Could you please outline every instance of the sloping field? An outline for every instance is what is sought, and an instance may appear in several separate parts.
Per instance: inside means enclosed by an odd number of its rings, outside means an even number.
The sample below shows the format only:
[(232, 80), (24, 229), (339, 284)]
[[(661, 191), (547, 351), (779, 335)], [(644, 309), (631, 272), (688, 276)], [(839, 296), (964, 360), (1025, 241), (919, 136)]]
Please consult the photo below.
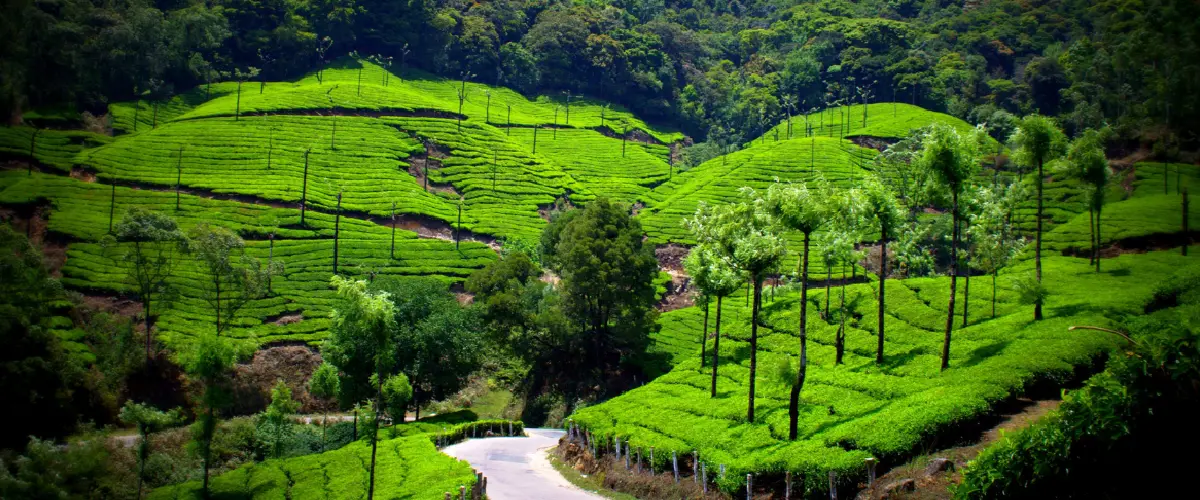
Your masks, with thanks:
[(1033, 323), (1031, 307), (1016, 305), (1008, 281), (1031, 271), (1032, 263), (1022, 264), (1000, 279), (996, 320), (990, 314), (991, 285), (985, 277), (972, 280), (971, 325), (960, 329), (961, 315), (956, 315), (950, 371), (938, 371), (948, 283), (945, 277), (888, 282), (886, 363), (881, 367), (874, 365), (875, 285), (854, 285), (846, 292), (854, 318), (848, 326), (846, 364), (835, 367), (833, 340), (836, 328), (809, 307), (809, 375), (801, 397), (800, 440), (787, 442), (788, 387), (776, 380), (777, 367), (784, 359), (794, 362), (799, 350), (797, 293), (793, 292), (765, 305), (760, 340), (756, 423), (746, 423), (749, 328), (746, 315), (726, 312), (717, 398), (708, 397), (709, 372), (698, 367), (699, 333), (681, 334), (685, 327), (697, 328), (698, 309), (692, 308), (671, 313), (663, 322), (678, 324), (658, 335), (664, 349), (676, 352), (679, 364), (668, 374), (608, 402), (576, 411), (573, 419), (609, 444), (615, 436), (643, 449), (654, 445), (659, 468), (669, 466), (660, 458), (697, 451), (711, 472), (725, 463), (728, 473), (716, 482), (729, 492), (744, 487), (745, 474), (766, 475), (765, 482), (788, 470), (804, 480), (811, 495), (828, 489), (827, 471), (837, 471), (843, 486), (865, 480), (865, 457), (896, 461), (916, 452), (921, 443), (987, 412), (991, 406), (1039, 380), (1067, 378), (1074, 368), (1116, 344), (1112, 337), (1067, 331), (1068, 325), (1107, 325), (1114, 316), (1137, 313), (1152, 290), (1155, 276), (1166, 275), (1185, 262), (1176, 252), (1161, 252), (1108, 259), (1106, 272), (1096, 274), (1083, 259), (1051, 257), (1044, 264), (1051, 295), (1045, 321)]
[[(328, 286), (332, 275), (335, 215), (309, 210), (302, 226), (299, 210), (211, 199), (184, 194), (180, 196), (178, 211), (174, 192), (116, 187), (114, 198), (112, 186), (37, 173), (32, 178), (20, 171), (0, 171), (0, 204), (23, 204), (46, 200), (52, 205), (47, 229), (73, 239), (68, 248), (62, 281), (71, 288), (102, 294), (126, 292), (124, 249), (119, 245), (106, 247), (98, 242), (108, 231), (109, 212), (118, 222), (129, 207), (141, 207), (173, 216), (185, 231), (201, 223), (226, 227), (247, 237), (246, 253), (266, 263), (270, 259), (283, 263), (285, 271), (272, 279), (272, 293), (243, 307), (225, 335), (247, 348), (283, 340), (313, 342), (324, 339), (334, 293)], [(340, 218), (339, 272), (344, 275), (427, 275), (458, 282), (496, 257), (494, 252), (481, 242), (463, 241), (457, 251), (452, 241), (420, 238), (412, 231), (396, 230), (395, 253), (389, 257), (392, 229), (360, 219)], [(188, 341), (198, 333), (216, 328), (213, 312), (202, 299), (201, 276), (197, 262), (183, 257), (172, 281), (182, 295), (158, 313), (156, 337), (173, 348)], [(303, 316), (301, 321), (277, 322), (273, 319), (288, 315)], [(273, 250), (265, 235), (273, 231), (277, 234)]]

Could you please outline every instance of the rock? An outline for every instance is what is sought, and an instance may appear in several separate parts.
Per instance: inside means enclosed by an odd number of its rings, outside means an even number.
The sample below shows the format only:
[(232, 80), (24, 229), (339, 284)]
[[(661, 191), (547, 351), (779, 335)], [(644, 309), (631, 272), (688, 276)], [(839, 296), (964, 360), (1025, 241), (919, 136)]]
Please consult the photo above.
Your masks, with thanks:
[(932, 476), (938, 473), (948, 471), (952, 471), (955, 467), (953, 462), (946, 458), (935, 458), (929, 462), (925, 470), (925, 474), (928, 476)]
[(884, 487), (882, 492), (879, 498), (884, 499), (892, 498), (893, 495), (899, 492), (910, 492), (915, 491), (916, 485), (914, 479), (906, 479), (890, 483)]

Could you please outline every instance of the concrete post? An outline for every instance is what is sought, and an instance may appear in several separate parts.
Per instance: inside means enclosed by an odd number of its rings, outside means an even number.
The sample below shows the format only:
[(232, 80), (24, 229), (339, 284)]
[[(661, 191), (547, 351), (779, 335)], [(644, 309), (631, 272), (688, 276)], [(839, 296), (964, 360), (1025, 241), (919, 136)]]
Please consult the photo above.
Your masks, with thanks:
[(784, 500), (790, 500), (791, 491), (792, 483), (792, 476), (790, 470), (785, 473), (785, 485)]
[(679, 473), (677, 459), (677, 454), (673, 450), (672, 455), (672, 465), (675, 483), (678, 484), (679, 482)]
[(836, 472), (830, 470), (829, 475), (830, 500), (837, 500), (836, 480), (837, 476)]
[(699, 469), (700, 463), (698, 457), (698, 453), (695, 449), (693, 452), (693, 481), (694, 483), (698, 482), (700, 474), (699, 473)]
[(701, 483), (703, 487), (703, 491), (706, 495), (708, 492), (708, 488), (706, 470), (706, 465), (701, 462)]
[(747, 474), (746, 477), (747, 484), (746, 485), (746, 500), (752, 500), (752, 474)]
[(872, 485), (876, 478), (876, 471), (877, 459), (873, 458), (866, 458), (864, 461), (866, 462), (868, 473), (868, 488)]

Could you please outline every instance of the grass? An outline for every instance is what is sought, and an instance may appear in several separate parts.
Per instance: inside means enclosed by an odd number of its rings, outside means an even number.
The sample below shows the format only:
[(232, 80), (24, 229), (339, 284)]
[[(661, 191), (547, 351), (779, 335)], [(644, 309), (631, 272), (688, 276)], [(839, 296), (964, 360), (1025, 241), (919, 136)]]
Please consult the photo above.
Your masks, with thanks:
[(950, 371), (938, 370), (947, 294), (946, 277), (888, 281), (886, 363), (880, 368), (874, 364), (875, 301), (871, 285), (852, 285), (848, 290), (854, 318), (848, 323), (846, 364), (833, 365), (835, 326), (812, 311), (822, 298), (810, 296), (809, 335), (810, 368), (802, 397), (799, 440), (787, 441), (788, 387), (773, 380), (776, 364), (797, 357), (798, 295), (793, 291), (765, 304), (759, 343), (758, 393), (755, 424), (746, 422), (749, 326), (746, 316), (726, 309), (717, 398), (708, 398), (709, 370), (699, 369), (699, 333), (695, 308), (664, 314), (664, 329), (655, 338), (657, 345), (674, 353), (678, 363), (670, 373), (610, 401), (579, 410), (572, 417), (603, 440), (629, 439), (632, 445), (688, 453), (696, 449), (712, 469), (725, 463), (732, 473), (717, 483), (729, 492), (739, 488), (746, 474), (781, 474), (786, 470), (807, 478), (818, 491), (826, 471), (837, 471), (846, 485), (866, 477), (862, 460), (869, 456), (892, 460), (910, 455), (924, 441), (959, 424), (979, 417), (997, 403), (1041, 380), (1060, 380), (1116, 344), (1112, 338), (1066, 331), (1071, 324), (1106, 325), (1123, 314), (1138, 314), (1156, 279), (1187, 261), (1170, 251), (1108, 259), (1105, 273), (1094, 273), (1085, 260), (1063, 257), (1045, 258), (1046, 282), (1052, 292), (1045, 321), (1033, 323), (1031, 307), (1017, 305), (1007, 282), (1031, 272), (1032, 263), (1021, 263), (1001, 278), (997, 319), (990, 318), (990, 285), (986, 280), (973, 280), (971, 324), (961, 329), (961, 309), (956, 316)]
[(637, 497), (609, 489), (603, 486), (603, 475), (598, 474), (591, 476), (583, 474), (563, 462), (558, 458), (556, 453), (550, 452), (547, 457), (552, 467), (569, 482), (579, 488), (602, 497), (617, 500), (637, 500)]
[[(506, 421), (471, 421), (469, 416), (458, 415), (454, 418), (439, 417), (396, 426), (391, 435), (400, 437), (387, 438), (388, 431), (382, 429), (377, 452), (375, 494), (383, 498), (403, 498), (441, 500), (446, 492), (457, 492), (460, 485), (470, 489), (477, 479), (469, 464), (441, 453), (433, 443), (439, 440), (455, 442), (470, 434), (473, 428), (485, 429), (510, 423)], [(210, 479), (211, 496), (218, 498), (314, 499), (319, 498), (354, 499), (365, 497), (369, 479), (371, 445), (363, 439), (338, 449), (317, 454), (252, 463)], [(202, 498), (199, 480), (156, 489), (148, 497), (154, 500)], [(524, 429), (520, 422), (512, 422), (514, 433)]]
[[(289, 341), (320, 342), (327, 332), (328, 314), (335, 299), (328, 283), (332, 273), (334, 215), (309, 210), (304, 226), (299, 223), (299, 210), (181, 195), (179, 210), (175, 210), (175, 193), (117, 187), (113, 213), (118, 222), (128, 208), (137, 206), (170, 214), (185, 231), (201, 222), (230, 228), (248, 239), (246, 253), (265, 261), (273, 255), (265, 234), (276, 230), (273, 258), (285, 265), (285, 273), (272, 279), (272, 294), (246, 305), (226, 335), (249, 350), (268, 342)], [(107, 232), (113, 187), (65, 177), (36, 173), (31, 178), (21, 171), (0, 171), (0, 205), (51, 201), (49, 230), (72, 238), (63, 272), (63, 283), (75, 289), (102, 294), (125, 293), (129, 291), (124, 283), (125, 265), (123, 249), (98, 243)], [(457, 251), (452, 241), (418, 238), (414, 232), (397, 230), (395, 258), (389, 258), (391, 229), (368, 221), (344, 217), (340, 222), (340, 273), (365, 278), (368, 274), (437, 276), (448, 283), (460, 281), (496, 257), (494, 251), (479, 242), (463, 241)], [(213, 315), (201, 298), (198, 263), (184, 257), (172, 281), (182, 293), (156, 316), (157, 338), (173, 348), (179, 348), (200, 332), (214, 327)], [(302, 312), (304, 321), (281, 325), (271, 322), (271, 318)]]

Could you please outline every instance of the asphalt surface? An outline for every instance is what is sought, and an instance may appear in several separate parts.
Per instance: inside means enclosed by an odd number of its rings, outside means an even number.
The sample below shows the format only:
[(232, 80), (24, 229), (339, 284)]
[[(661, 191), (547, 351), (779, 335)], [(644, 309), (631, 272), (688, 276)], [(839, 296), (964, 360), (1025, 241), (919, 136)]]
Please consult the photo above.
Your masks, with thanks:
[(576, 487), (563, 478), (550, 464), (546, 456), (546, 450), (555, 446), (565, 431), (550, 429), (526, 429), (526, 437), (495, 437), (469, 440), (443, 449), (446, 454), (467, 461), (487, 478), (487, 496), (493, 500), (553, 499), (558, 500), (592, 500), (605, 498)]

